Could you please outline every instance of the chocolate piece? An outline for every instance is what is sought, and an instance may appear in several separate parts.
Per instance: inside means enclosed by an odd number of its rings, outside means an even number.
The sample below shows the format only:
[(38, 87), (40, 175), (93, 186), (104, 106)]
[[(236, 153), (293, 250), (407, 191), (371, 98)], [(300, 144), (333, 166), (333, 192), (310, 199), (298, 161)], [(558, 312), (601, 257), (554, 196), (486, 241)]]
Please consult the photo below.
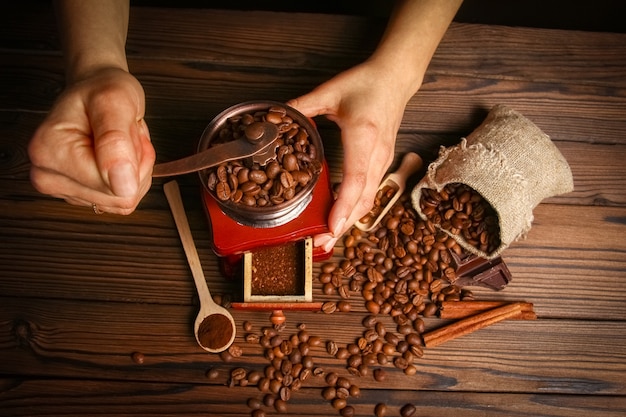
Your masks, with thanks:
[(499, 257), (489, 260), (470, 253), (464, 253), (458, 256), (455, 252), (450, 251), (456, 271), (456, 278), (453, 283), (458, 286), (462, 287), (469, 286), (480, 286), (492, 289), (498, 291), (503, 289), (511, 281), (512, 277), (510, 271), (501, 257)]

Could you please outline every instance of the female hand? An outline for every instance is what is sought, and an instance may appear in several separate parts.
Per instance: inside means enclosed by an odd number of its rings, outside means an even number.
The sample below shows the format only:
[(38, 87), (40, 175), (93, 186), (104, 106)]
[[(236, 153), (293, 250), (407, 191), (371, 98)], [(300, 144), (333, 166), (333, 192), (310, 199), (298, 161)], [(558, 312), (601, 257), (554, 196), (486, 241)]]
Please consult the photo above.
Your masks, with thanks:
[(345, 157), (343, 164), (343, 179), (336, 202), (331, 210), (328, 223), (331, 232), (314, 237), (314, 246), (323, 246), (326, 252), (330, 251), (340, 236), (371, 209), (377, 188), (393, 159), (396, 136), (407, 102), (420, 88), (427, 67), (442, 37), (463, 0), (404, 0), (397, 3), (381, 41), (372, 55), (366, 62), (344, 72), (321, 85), (310, 93), (288, 103), (310, 117), (325, 115), (340, 126)]
[(94, 211), (122, 214), (131, 214), (150, 187), (152, 169), (155, 159), (155, 152), (151, 143), (147, 126), (144, 121), (145, 101), (143, 88), (134, 77), (122, 69), (106, 68), (97, 71), (69, 85), (57, 100), (52, 109), (31, 140), (28, 151), (32, 163), (31, 180), (36, 189), (42, 193), (66, 200), (70, 204), (94, 207)]
[(331, 210), (328, 222), (330, 233), (316, 236), (314, 240), (315, 246), (323, 246), (326, 251), (331, 250), (338, 238), (371, 209), (378, 186), (394, 158), (394, 150), (397, 132), (401, 122), (406, 104), (415, 90), (406, 88), (385, 66), (369, 60), (338, 75), (307, 94), (287, 103), (309, 117), (325, 115), (340, 127), (344, 153), (343, 176), (337, 199)]

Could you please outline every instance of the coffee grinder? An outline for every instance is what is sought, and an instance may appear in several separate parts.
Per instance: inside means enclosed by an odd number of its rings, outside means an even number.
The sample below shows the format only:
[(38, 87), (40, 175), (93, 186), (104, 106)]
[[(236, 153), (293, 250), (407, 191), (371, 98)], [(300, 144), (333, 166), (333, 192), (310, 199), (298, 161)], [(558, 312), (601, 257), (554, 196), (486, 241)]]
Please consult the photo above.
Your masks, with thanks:
[[(227, 109), (214, 118), (204, 131), (197, 150), (202, 151), (223, 140), (229, 140), (253, 120), (277, 123), (279, 133), (276, 143), (272, 144), (261, 160), (243, 159), (228, 167), (231, 190), (244, 185), (237, 183), (238, 171), (261, 168), (281, 158), (285, 145), (296, 154), (311, 178), (292, 198), (282, 201), (276, 198), (272, 204), (250, 206), (242, 203), (239, 195), (228, 199), (216, 193), (217, 172), (208, 170), (201, 171), (202, 200), (210, 225), (212, 248), (219, 258), (221, 271), (229, 279), (242, 279), (242, 298), (231, 303), (234, 309), (272, 311), (271, 321), (276, 325), (284, 321), (283, 310), (320, 310), (321, 304), (312, 300), (312, 262), (328, 259), (333, 251), (326, 252), (320, 247), (313, 248), (312, 236), (328, 232), (327, 221), (333, 198), (328, 165), (324, 157), (321, 139), (313, 121), (285, 104), (271, 101), (241, 103)], [(289, 137), (295, 135), (294, 129), (299, 129), (298, 134), (308, 137), (307, 150), (302, 149)], [(275, 190), (266, 184), (261, 184), (262, 188)], [(295, 280), (288, 285), (277, 281), (288, 281)], [(277, 114), (283, 117), (279, 121)]]

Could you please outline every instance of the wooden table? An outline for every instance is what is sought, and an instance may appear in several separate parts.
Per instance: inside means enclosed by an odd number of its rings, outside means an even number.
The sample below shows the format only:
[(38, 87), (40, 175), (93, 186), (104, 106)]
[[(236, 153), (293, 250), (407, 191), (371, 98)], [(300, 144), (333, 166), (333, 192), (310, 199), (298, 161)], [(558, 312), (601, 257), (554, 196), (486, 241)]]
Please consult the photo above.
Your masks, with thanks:
[[(527, 239), (514, 243), (503, 253), (514, 279), (503, 292), (475, 289), (477, 300), (522, 300), (534, 303), (537, 321), (507, 321), (429, 350), (417, 362), (418, 373), (410, 378), (388, 364), (389, 378), (378, 384), (371, 375), (353, 379), (361, 388), (361, 397), (348, 399), (361, 416), (373, 415), (374, 404), (385, 402), (394, 416), (406, 402), (416, 404), (418, 416), (624, 416), (626, 410), (626, 35), (453, 23), (432, 61), (422, 89), (409, 103), (398, 139), (398, 156), (411, 148), (432, 161), (441, 145), (452, 145), (479, 125), (490, 107), (501, 102), (520, 111), (548, 133), (571, 165), (576, 189), (568, 194), (544, 200), (535, 210), (534, 225)], [(250, 321), (256, 333), (269, 324), (267, 313), (233, 311), (239, 331), (236, 342), (245, 354), (229, 363), (198, 348), (190, 327), (198, 307), (190, 273), (160, 182), (156, 181), (136, 212), (130, 216), (94, 215), (90, 208), (75, 207), (37, 193), (30, 184), (27, 142), (63, 86), (63, 68), (52, 13), (40, 3), (13, 6), (3, 3), (1, 17), (0, 256), (0, 414), (4, 416), (71, 415), (251, 415), (245, 400), (262, 395), (256, 387), (226, 386), (231, 368), (264, 369), (268, 364), (259, 345), (245, 342), (242, 322)], [(127, 49), (131, 68), (146, 88), (147, 118), (160, 162), (190, 154), (209, 119), (228, 106), (249, 99), (288, 100), (366, 58), (376, 44), (384, 23), (350, 16), (133, 8)], [(238, 284), (220, 277), (218, 258), (212, 253), (196, 175), (179, 177), (195, 241), (213, 293), (231, 294)], [(363, 304), (355, 294), (351, 313), (329, 315), (288, 311), (285, 335), (297, 332), (296, 324), (305, 323), (310, 333), (346, 345), (362, 333)], [(339, 415), (321, 395), (325, 380), (312, 376), (288, 403), (288, 415)], [(337, 127), (319, 120), (333, 182), (341, 179), (341, 152)], [(345, 364), (320, 350), (314, 354), (317, 367), (346, 375)], [(315, 279), (314, 300), (334, 299), (323, 295)], [(217, 379), (207, 378), (208, 369), (218, 369)], [(143, 354), (143, 364), (132, 360), (134, 352)], [(343, 251), (339, 244), (334, 252), (339, 260)]]

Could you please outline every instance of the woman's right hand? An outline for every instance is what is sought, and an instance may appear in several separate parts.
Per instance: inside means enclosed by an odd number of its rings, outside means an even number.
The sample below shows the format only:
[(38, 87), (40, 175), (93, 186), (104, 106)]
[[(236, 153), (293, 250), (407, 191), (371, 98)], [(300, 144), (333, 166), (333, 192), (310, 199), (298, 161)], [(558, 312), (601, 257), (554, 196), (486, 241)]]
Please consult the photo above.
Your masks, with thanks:
[(155, 161), (155, 152), (151, 143), (148, 129), (144, 120), (145, 98), (143, 89), (137, 79), (123, 69), (107, 68), (100, 69), (68, 86), (55, 103), (49, 114), (34, 135), (29, 145), (28, 152), (32, 163), (31, 180), (35, 188), (42, 193), (66, 200), (70, 204), (94, 207), (94, 209), (110, 213), (131, 214), (151, 186), (152, 169)]

